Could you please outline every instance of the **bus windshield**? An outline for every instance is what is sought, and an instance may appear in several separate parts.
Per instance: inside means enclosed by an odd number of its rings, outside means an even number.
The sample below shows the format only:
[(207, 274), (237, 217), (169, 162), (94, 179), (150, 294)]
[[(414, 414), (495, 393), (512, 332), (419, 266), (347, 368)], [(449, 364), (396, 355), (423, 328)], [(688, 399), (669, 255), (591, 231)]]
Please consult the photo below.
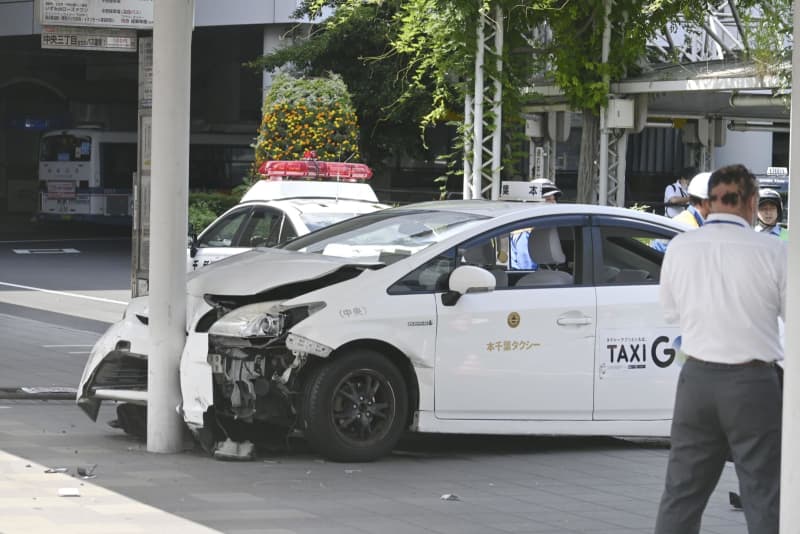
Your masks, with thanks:
[(90, 161), (91, 157), (91, 137), (87, 136), (78, 136), (66, 134), (46, 136), (41, 140), (40, 161), (61, 161), (65, 162), (86, 161)]

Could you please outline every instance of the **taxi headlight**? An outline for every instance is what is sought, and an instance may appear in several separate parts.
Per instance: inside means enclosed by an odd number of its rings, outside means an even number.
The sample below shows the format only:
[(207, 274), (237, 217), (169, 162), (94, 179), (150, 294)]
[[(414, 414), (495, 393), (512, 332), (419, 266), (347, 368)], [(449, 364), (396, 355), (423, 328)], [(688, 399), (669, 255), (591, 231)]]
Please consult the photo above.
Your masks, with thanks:
[(283, 334), (285, 323), (285, 315), (277, 310), (274, 302), (265, 302), (244, 306), (233, 310), (215, 322), (208, 331), (210, 335), (244, 338), (265, 337), (275, 338)]

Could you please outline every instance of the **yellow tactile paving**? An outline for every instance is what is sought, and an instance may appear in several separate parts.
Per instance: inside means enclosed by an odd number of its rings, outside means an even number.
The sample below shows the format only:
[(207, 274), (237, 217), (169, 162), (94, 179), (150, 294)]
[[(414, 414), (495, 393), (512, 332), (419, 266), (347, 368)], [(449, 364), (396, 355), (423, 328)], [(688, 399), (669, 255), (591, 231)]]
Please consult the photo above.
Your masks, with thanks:
[[(179, 532), (183, 534), (217, 534), (217, 531), (157, 509), (83, 480), (61, 473), (45, 473), (45, 467), (22, 458), (0, 451), (0, 534), (98, 534), (112, 532), (116, 534), (142, 534), (153, 531), (154, 524), (166, 532)], [(61, 488), (78, 488), (81, 497), (60, 497), (57, 492)]]

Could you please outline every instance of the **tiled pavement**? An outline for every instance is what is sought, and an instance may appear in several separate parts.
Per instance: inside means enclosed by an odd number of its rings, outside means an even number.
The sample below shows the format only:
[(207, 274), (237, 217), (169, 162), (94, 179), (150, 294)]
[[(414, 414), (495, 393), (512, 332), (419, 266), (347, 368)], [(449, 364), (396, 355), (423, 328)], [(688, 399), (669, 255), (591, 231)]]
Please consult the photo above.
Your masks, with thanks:
[[(264, 455), (254, 462), (219, 462), (192, 448), (178, 455), (148, 454), (143, 444), (104, 424), (114, 416), (112, 406), (105, 406), (94, 424), (71, 401), (0, 400), (0, 534), (74, 534), (147, 532), (189, 533), (217, 531), (232, 534), (404, 534), (423, 533), (640, 534), (652, 532), (668, 451), (663, 443), (639, 443), (603, 438), (420, 436), (405, 440), (393, 455), (371, 464), (341, 464), (325, 462), (293, 441), (291, 451)], [(41, 312), (7, 315), (0, 308), (0, 386), (75, 386), (86, 357), (84, 353), (99, 335), (96, 323), (77, 324), (73, 318)], [(727, 506), (727, 491), (736, 487), (734, 470), (728, 466), (705, 514), (702, 534), (745, 534), (744, 516)], [(72, 477), (78, 468), (96, 465), (96, 477), (88, 481)], [(61, 487), (78, 487), (81, 497), (57, 497)], [(44, 474), (45, 467), (66, 467), (70, 474)], [(443, 494), (457, 494), (458, 500), (441, 500)]]
[[(174, 455), (149, 454), (141, 443), (103, 424), (114, 415), (109, 408), (102, 409), (98, 424), (90, 422), (70, 401), (0, 401), (0, 460), (0, 534), (25, 533), (152, 532), (157, 524), (167, 532), (211, 532), (203, 527), (232, 534), (259, 533), (265, 534), (450, 533), (651, 533), (662, 483), (667, 450), (662, 443), (637, 443), (601, 438), (537, 438), (417, 437), (407, 440), (393, 456), (371, 464), (342, 464), (326, 462), (299, 447), (290, 452), (267, 455), (254, 462), (218, 462), (194, 450)], [(728, 508), (726, 492), (737, 484), (732, 468), (728, 467), (704, 517), (703, 534), (745, 534), (744, 515)], [(67, 467), (70, 473), (97, 463), (95, 479), (87, 480), (43, 473), (44, 467)], [(82, 497), (55, 497), (58, 487), (79, 487)], [(444, 494), (456, 494), (458, 501), (441, 500)]]

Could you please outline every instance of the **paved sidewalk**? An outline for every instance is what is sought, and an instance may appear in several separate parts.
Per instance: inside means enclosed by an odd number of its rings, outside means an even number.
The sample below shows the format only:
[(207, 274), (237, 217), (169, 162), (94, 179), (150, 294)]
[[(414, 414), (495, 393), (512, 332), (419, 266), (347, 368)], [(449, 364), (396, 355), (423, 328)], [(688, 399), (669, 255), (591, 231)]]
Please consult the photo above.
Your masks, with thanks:
[[(19, 457), (0, 451), (0, 534), (106, 534), (110, 532), (117, 534), (145, 534), (160, 530), (185, 534), (214, 534), (216, 531), (142, 503), (86, 481), (62, 473), (46, 473), (45, 467)], [(74, 496), (60, 496), (59, 493), (67, 493)]]
[[(342, 464), (326, 462), (297, 443), (291, 451), (263, 455), (255, 462), (219, 462), (194, 449), (175, 455), (148, 454), (143, 444), (104, 424), (114, 415), (110, 407), (102, 408), (98, 424), (92, 422), (73, 404), (66, 401), (0, 400), (0, 449), (7, 451), (0, 466), (0, 533), (154, 532), (158, 512), (165, 522), (186, 521), (164, 532), (204, 532), (199, 525), (229, 534), (417, 534), (481, 534), (520, 533), (543, 534), (640, 534), (651, 532), (661, 491), (668, 450), (662, 442), (639, 443), (603, 438), (426, 436), (407, 439), (393, 455), (370, 464)], [(712, 496), (704, 520), (702, 534), (746, 534), (743, 514), (729, 509), (726, 492), (737, 487), (733, 469), (727, 466), (717, 491)], [(61, 475), (43, 474), (43, 467), (66, 467), (74, 474), (77, 467), (97, 464), (95, 479), (85, 481)], [(82, 497), (54, 497), (58, 487), (81, 485)], [(82, 521), (95, 529), (66, 529)], [(444, 494), (455, 494), (458, 500), (442, 500)]]

